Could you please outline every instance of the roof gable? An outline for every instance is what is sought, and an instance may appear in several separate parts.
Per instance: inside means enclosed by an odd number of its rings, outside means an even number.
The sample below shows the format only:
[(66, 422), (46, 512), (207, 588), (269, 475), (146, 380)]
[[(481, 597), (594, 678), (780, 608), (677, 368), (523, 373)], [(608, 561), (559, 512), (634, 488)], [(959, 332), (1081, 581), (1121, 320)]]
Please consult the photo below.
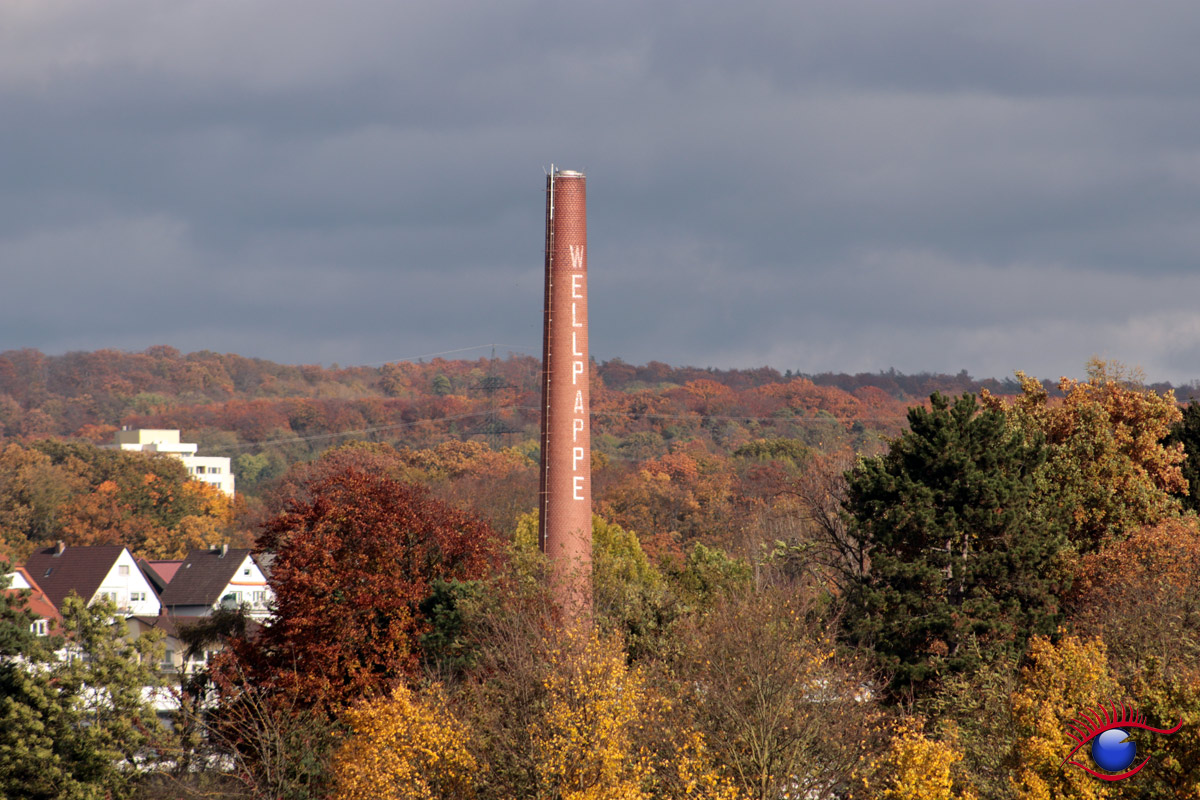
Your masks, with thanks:
[(10, 590), (31, 590), (35, 585), (23, 566), (17, 566), (14, 571), (7, 574), (9, 582), (6, 588)]

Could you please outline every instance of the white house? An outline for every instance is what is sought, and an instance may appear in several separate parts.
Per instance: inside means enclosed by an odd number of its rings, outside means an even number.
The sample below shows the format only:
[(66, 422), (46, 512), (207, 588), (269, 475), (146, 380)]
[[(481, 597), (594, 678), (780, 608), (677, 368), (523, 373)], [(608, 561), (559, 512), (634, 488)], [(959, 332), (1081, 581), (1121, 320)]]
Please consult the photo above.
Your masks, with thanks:
[(198, 445), (194, 443), (180, 443), (180, 430), (158, 429), (139, 429), (135, 430), (123, 430), (116, 433), (115, 445), (118, 449), (142, 452), (166, 453), (180, 459), (194, 479), (213, 485), (228, 496), (234, 496), (235, 480), (231, 467), (231, 460), (227, 457), (197, 456)]
[(113, 600), (122, 616), (157, 616), (162, 608), (158, 596), (127, 548), (117, 545), (67, 547), (60, 541), (56, 546), (35, 551), (26, 562), (25, 569), (53, 604), (61, 611), (65, 598), (73, 591), (89, 604), (103, 598)]
[(221, 607), (244, 607), (251, 619), (263, 619), (269, 615), (272, 595), (263, 572), (248, 549), (231, 549), (226, 544), (216, 548), (190, 551), (161, 594), (161, 603), (168, 613), (177, 616), (204, 616)]

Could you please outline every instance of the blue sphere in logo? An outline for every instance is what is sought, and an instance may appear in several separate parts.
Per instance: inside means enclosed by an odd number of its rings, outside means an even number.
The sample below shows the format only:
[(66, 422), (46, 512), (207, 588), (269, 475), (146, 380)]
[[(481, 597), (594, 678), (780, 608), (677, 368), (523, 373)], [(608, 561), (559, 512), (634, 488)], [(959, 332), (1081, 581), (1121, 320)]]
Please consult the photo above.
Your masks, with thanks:
[(1091, 754), (1094, 761), (1101, 769), (1111, 772), (1119, 772), (1128, 768), (1136, 756), (1136, 743), (1132, 741), (1122, 741), (1128, 737), (1128, 732), (1118, 728), (1103, 732), (1092, 741)]

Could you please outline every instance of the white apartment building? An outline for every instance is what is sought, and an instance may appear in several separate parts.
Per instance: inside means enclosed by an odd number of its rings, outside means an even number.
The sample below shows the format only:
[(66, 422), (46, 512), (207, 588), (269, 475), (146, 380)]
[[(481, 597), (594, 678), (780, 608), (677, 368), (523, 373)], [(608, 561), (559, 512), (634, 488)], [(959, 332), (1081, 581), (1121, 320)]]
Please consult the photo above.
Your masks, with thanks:
[(146, 452), (166, 453), (181, 459), (193, 479), (200, 480), (214, 486), (231, 498), (235, 491), (235, 480), (231, 467), (231, 460), (227, 457), (197, 456), (198, 445), (193, 443), (180, 443), (180, 430), (158, 429), (119, 430), (116, 434), (115, 446), (119, 449)]

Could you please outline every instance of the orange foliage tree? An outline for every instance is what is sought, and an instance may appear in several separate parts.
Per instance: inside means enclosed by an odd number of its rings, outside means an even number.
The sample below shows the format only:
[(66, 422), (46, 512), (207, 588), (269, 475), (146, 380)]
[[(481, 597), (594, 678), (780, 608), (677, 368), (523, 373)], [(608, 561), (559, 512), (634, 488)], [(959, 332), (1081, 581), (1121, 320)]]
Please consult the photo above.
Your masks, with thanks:
[(705, 453), (702, 448), (694, 448), (688, 452), (671, 453), (643, 462), (636, 471), (628, 473), (616, 484), (604, 490), (597, 503), (598, 512), (625, 528), (638, 531), (645, 546), (656, 560), (665, 556), (681, 556), (683, 544), (696, 540), (727, 542), (731, 535), (733, 469), (728, 457)]
[(20, 556), (60, 539), (71, 545), (121, 544), (130, 548), (138, 557), (180, 557), (190, 547), (203, 547), (227, 540), (232, 536), (230, 503), (216, 489), (189, 478), (181, 462), (171, 457), (100, 449), (88, 444), (40, 441), (27, 447), (12, 443), (0, 450), (0, 537)]
[(1018, 425), (1047, 442), (1051, 452), (1042, 476), (1042, 487), (1049, 503), (1066, 509), (1072, 518), (1071, 539), (1080, 551), (1094, 551), (1107, 541), (1137, 526), (1154, 523), (1179, 510), (1178, 496), (1188, 489), (1180, 468), (1185, 458), (1182, 445), (1165, 443), (1173, 425), (1183, 418), (1171, 391), (1159, 394), (1142, 386), (1139, 377), (1114, 364), (1095, 359), (1089, 363), (1086, 383), (1064, 378), (1058, 383), (1065, 396), (1061, 403), (1052, 403), (1041, 384), (1023, 373), (1017, 372), (1023, 394), (1008, 406), (995, 397), (984, 393), (985, 407), (1006, 409)]
[(1071, 618), (1079, 632), (1101, 637), (1108, 647), (1114, 669), (1131, 678), (1152, 670), (1174, 676), (1183, 671), (1192, 671), (1200, 660), (1200, 521), (1192, 515), (1133, 530), (1127, 537), (1083, 558), (1070, 601)]
[(425, 489), (351, 466), (302, 485), (302, 493), (266, 525), (257, 548), (275, 553), (270, 581), (275, 594), (275, 615), (257, 638), (236, 640), (234, 650), (253, 680), (266, 683), (315, 703), (336, 707), (365, 696), (384, 694), (416, 669), (420, 652), (419, 636), (430, 627), (419, 607), (430, 597), (434, 580), (475, 580), (488, 575), (495, 550), (492, 529), (472, 515), (432, 499)]

